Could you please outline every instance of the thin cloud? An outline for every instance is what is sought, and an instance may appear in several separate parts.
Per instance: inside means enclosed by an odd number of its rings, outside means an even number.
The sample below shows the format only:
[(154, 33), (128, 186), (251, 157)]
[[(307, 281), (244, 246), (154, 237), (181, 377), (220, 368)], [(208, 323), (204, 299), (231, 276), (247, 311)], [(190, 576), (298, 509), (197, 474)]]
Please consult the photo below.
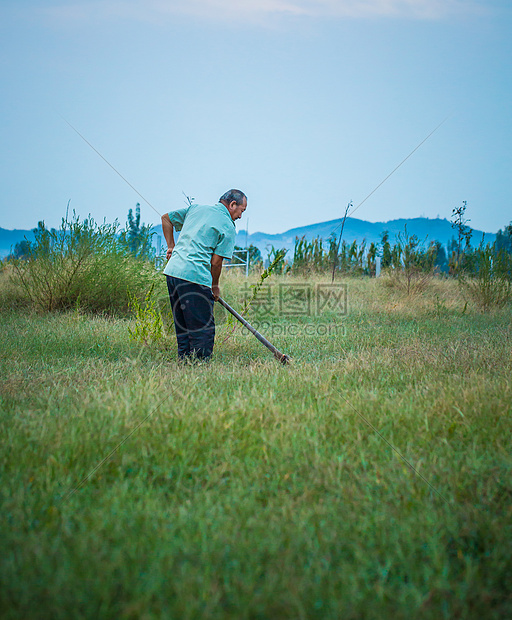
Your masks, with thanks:
[(473, 14), (484, 10), (481, 0), (313, 0), (149, 0), (104, 0), (96, 2), (64, 2), (42, 9), (46, 15), (55, 20), (65, 22), (90, 20), (117, 19), (159, 21), (179, 15), (186, 15), (209, 20), (259, 21), (274, 17), (337, 18), (367, 19), (372, 18), (400, 18), (420, 20), (439, 20), (455, 15)]

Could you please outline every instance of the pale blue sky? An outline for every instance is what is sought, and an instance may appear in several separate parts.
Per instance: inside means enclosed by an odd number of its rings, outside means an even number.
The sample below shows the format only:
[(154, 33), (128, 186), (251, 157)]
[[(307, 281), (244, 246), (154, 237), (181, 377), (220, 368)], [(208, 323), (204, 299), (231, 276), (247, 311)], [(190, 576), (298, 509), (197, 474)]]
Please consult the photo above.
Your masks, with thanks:
[[(81, 214), (125, 222), (128, 209), (141, 199), (60, 119), (65, 116), (161, 213), (183, 205), (182, 190), (202, 202), (213, 202), (229, 187), (238, 187), (248, 194), (249, 206), (238, 227), (244, 229), (249, 218), (249, 231), (275, 232), (340, 217), (349, 199), (357, 205), (392, 169), (448, 115), (449, 119), (354, 215), (374, 222), (403, 217), (450, 217), (452, 208), (467, 200), (472, 226), (492, 233), (512, 220), (512, 10), (508, 0), (303, 0), (193, 0), (186, 3), (173, 0), (105, 0), (101, 2), (77, 0), (2, 0), (0, 7), (1, 144), (0, 149), (0, 228), (32, 228), (42, 218), (51, 226), (58, 225), (68, 202)], [(142, 202), (142, 220), (158, 224), (159, 217)]]

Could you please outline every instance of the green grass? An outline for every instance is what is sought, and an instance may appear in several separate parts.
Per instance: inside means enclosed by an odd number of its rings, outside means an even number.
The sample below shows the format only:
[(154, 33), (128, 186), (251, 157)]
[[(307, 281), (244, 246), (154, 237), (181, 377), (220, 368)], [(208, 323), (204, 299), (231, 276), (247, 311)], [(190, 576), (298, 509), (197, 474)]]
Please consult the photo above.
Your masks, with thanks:
[[(178, 365), (172, 337), (163, 345), (142, 347), (129, 340), (128, 320), (92, 317), (74, 313), (47, 315), (8, 311), (0, 313), (1, 414), (0, 613), (4, 618), (224, 618), (235, 619), (316, 618), (503, 618), (512, 614), (512, 484), (511, 429), (512, 313), (509, 307), (485, 315), (466, 307), (453, 282), (434, 281), (424, 294), (409, 299), (374, 280), (349, 280), (349, 315), (342, 319), (333, 314), (315, 318), (316, 324), (338, 322), (345, 328), (337, 336), (275, 335), (275, 344), (294, 359), (290, 367), (281, 367), (253, 337), (220, 325), (214, 359), (210, 364)], [(233, 274), (225, 280), (225, 299), (240, 308), (242, 279)], [(362, 418), (371, 423), (432, 486), (418, 476)], [(114, 449), (114, 454), (82, 484), (91, 471)], [(116, 450), (116, 446), (149, 415), (145, 423)]]

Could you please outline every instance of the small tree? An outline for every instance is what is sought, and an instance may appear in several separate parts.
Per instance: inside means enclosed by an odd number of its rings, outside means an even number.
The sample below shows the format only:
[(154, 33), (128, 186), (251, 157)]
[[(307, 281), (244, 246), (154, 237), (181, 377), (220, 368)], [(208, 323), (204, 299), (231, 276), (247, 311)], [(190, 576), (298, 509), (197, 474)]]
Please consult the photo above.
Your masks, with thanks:
[(386, 230), (381, 233), (382, 256), (382, 260), (381, 264), (382, 268), (389, 268), (392, 264), (391, 246), (389, 240), (389, 232)]
[(435, 245), (435, 254), (436, 256), (434, 264), (435, 269), (439, 272), (447, 273), (448, 269), (448, 260), (447, 255), (445, 249), (443, 245), (440, 241), (431, 242)]
[(12, 252), (7, 256), (7, 260), (28, 258), (30, 251), (30, 243), (25, 237), (24, 239), (16, 243), (14, 247)]
[(496, 252), (503, 250), (508, 253), (512, 254), (512, 221), (508, 226), (506, 226), (502, 232), (501, 228), (496, 235), (495, 248)]
[(466, 248), (469, 248), (472, 234), (472, 229), (466, 224), (471, 220), (465, 219), (465, 214), (467, 206), (467, 201), (463, 201), (462, 206), (452, 209), (452, 226), (457, 232), (456, 269), (460, 268), (461, 264), (462, 244), (464, 239)]
[(134, 218), (133, 211), (130, 207), (128, 214), (128, 221), (126, 225), (126, 230), (121, 233), (121, 239), (131, 253), (141, 258), (152, 259), (155, 252), (152, 246), (152, 237), (155, 232), (151, 230), (153, 225), (145, 225), (140, 223), (141, 218), (140, 213), (140, 203), (136, 203), (136, 214)]
[[(260, 250), (255, 246), (251, 244), (247, 249), (237, 245), (236, 244), (234, 248), (235, 252), (243, 252), (247, 251), (247, 259), (250, 266), (260, 265), (263, 261), (262, 260), (262, 256)], [(238, 255), (232, 258), (238, 258), (239, 264), (245, 264), (245, 262), (239, 262), (244, 261), (243, 254), (241, 257)]]
[(282, 274), (287, 266), (285, 262), (285, 257), (288, 251), (286, 248), (277, 249), (272, 245), (269, 251), (268, 256), (269, 267), (265, 271), (264, 273), (268, 273), (270, 275), (271, 273)]
[(374, 242), (371, 242), (367, 255), (366, 260), (367, 263), (366, 268), (367, 275), (372, 276), (376, 276), (376, 265), (377, 247)]
[(399, 240), (393, 247), (391, 251), (391, 265), (394, 270), (400, 270), (402, 263), (402, 257), (403, 249)]
[(249, 254), (249, 261), (250, 265), (256, 265), (262, 263), (262, 256), (260, 251), (258, 247), (252, 244), (247, 247)]

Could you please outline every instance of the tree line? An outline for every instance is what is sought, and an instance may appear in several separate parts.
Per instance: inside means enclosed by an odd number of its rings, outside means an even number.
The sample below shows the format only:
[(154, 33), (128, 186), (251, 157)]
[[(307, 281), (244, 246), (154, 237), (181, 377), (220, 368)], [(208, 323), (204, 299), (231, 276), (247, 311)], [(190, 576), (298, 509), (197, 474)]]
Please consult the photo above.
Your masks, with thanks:
[[(378, 258), (383, 271), (399, 271), (413, 268), (417, 271), (448, 276), (477, 276), (482, 262), (487, 255), (497, 264), (502, 263), (509, 271), (512, 252), (512, 223), (497, 232), (495, 241), (491, 244), (485, 244), (483, 240), (477, 245), (471, 245), (473, 233), (465, 216), (467, 205), (465, 200), (461, 207), (454, 209), (452, 215), (452, 225), (455, 234), (445, 247), (440, 240), (420, 240), (417, 235), (407, 233), (407, 227), (392, 241), (388, 230), (383, 232), (379, 243), (374, 243), (340, 240), (332, 233), (325, 246), (323, 238), (318, 237), (308, 241), (306, 236), (296, 237), (293, 256), (287, 263), (286, 257), (287, 249), (283, 260), (282, 271), (303, 275), (314, 273), (326, 273), (331, 270), (343, 276), (376, 276)], [(268, 257), (269, 262), (276, 249), (272, 247)]]
[[(137, 203), (135, 213), (130, 208), (125, 228), (121, 229), (118, 222), (98, 224), (90, 217), (82, 220), (75, 214), (63, 218), (60, 229), (47, 228), (43, 222), (39, 222), (32, 242), (26, 239), (16, 245), (10, 257), (2, 263), (4, 270), (9, 264), (13, 281), (33, 305), (46, 310), (79, 307), (94, 311), (124, 312), (128, 309), (130, 296), (143, 299), (148, 287), (153, 285), (157, 276), (155, 267), (156, 253), (151, 240), (155, 232), (150, 225), (141, 224), (140, 207)], [(392, 242), (388, 231), (383, 232), (379, 243), (348, 242), (331, 235), (327, 244), (319, 237), (309, 241), (304, 237), (296, 237), (292, 261), (287, 259), (287, 250), (271, 247), (267, 259), (275, 274), (293, 274), (305, 277), (312, 274), (339, 276), (376, 276), (378, 259), (387, 283), (410, 294), (422, 290), (434, 275), (458, 278), (464, 292), (485, 310), (492, 305), (502, 305), (512, 298), (512, 223), (499, 230), (493, 243), (472, 245), (473, 234), (465, 215), (467, 205), (465, 201), (462, 206), (453, 210), (452, 217), (454, 236), (445, 248), (438, 239), (427, 243), (405, 229)], [(264, 268), (261, 252), (252, 244), (247, 250), (252, 273), (260, 273)]]

